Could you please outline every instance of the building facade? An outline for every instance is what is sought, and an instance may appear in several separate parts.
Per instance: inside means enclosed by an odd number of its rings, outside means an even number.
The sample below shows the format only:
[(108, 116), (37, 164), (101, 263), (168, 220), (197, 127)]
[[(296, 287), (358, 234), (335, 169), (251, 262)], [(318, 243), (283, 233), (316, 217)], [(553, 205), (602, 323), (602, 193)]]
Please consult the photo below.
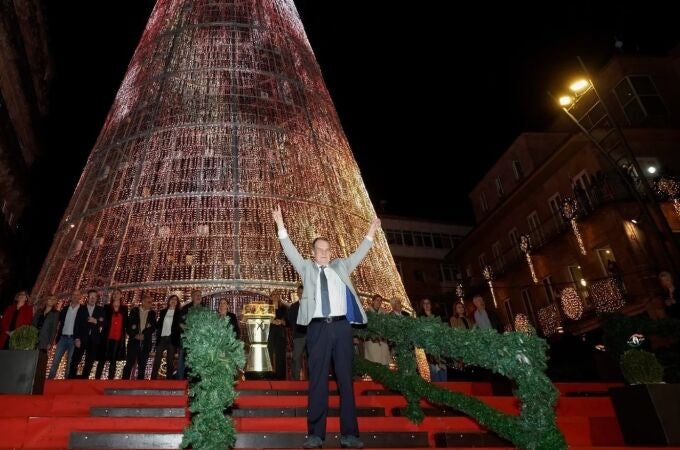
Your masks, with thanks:
[[(558, 118), (550, 129), (544, 132), (524, 133), (509, 147), (469, 195), (476, 216), (476, 226), (454, 251), (453, 260), (461, 267), (467, 285), (493, 301), (484, 268), (492, 268), (493, 293), (499, 314), (509, 327), (523, 327), (525, 318), (545, 336), (561, 331), (581, 334), (599, 326), (601, 313), (615, 311), (637, 314), (652, 306), (659, 293), (657, 275), (661, 270), (677, 270), (677, 242), (668, 242), (661, 233), (661, 224), (644, 212), (653, 209), (653, 202), (660, 202), (667, 222), (678, 231), (676, 214), (667, 199), (650, 199), (641, 187), (644, 176), (652, 186), (662, 177), (680, 173), (680, 76), (677, 52), (666, 57), (620, 56), (610, 61), (593, 80), (602, 101), (619, 126), (638, 163), (642, 174), (620, 160), (613, 162), (591, 139), (564, 116)], [(584, 98), (576, 117), (591, 136), (607, 136), (612, 125), (596, 99)]]
[(411, 218), (381, 215), (381, 222), (391, 251), (408, 295), (415, 307), (421, 298), (429, 298), (438, 303), (442, 315), (450, 314), (450, 305), (455, 299), (456, 286), (461, 282), (460, 272), (452, 262), (447, 260), (447, 256), (472, 228), (468, 226)]
[(48, 110), (47, 92), (52, 75), (52, 65), (48, 49), (45, 24), (40, 1), (0, 2), (0, 294), (0, 298), (10, 302), (13, 289), (24, 288), (21, 270), (21, 252), (17, 244), (17, 230), (29, 199), (30, 170), (35, 160), (42, 152), (42, 142), (36, 131)]

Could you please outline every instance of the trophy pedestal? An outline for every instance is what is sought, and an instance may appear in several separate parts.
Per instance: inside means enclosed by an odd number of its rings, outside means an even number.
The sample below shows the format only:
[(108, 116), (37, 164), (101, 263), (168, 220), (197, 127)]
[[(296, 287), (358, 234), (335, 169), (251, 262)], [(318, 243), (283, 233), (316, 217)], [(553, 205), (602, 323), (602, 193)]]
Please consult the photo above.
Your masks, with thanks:
[(262, 379), (269, 378), (273, 375), (271, 363), (267, 346), (270, 325), (274, 315), (273, 306), (268, 304), (255, 303), (244, 306), (244, 311), (243, 316), (246, 323), (250, 343), (245, 373), (246, 379)]

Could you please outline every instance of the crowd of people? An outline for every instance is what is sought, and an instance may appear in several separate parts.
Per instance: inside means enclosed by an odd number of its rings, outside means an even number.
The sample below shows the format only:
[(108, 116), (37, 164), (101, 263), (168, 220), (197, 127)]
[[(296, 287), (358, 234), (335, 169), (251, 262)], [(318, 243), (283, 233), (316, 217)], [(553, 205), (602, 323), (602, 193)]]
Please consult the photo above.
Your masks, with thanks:
[[(118, 289), (112, 290), (107, 305), (102, 305), (99, 291), (92, 289), (84, 295), (76, 290), (61, 307), (57, 297), (50, 295), (36, 305), (32, 303), (26, 291), (19, 291), (14, 298), (14, 302), (4, 310), (0, 324), (0, 349), (8, 349), (10, 335), (22, 325), (32, 325), (39, 330), (38, 349), (48, 352), (54, 347), (54, 358), (49, 370), (49, 378), (55, 378), (62, 359), (66, 358), (64, 378), (89, 378), (95, 366), (93, 377), (114, 379), (117, 362), (123, 362), (122, 379), (145, 378), (147, 363), (151, 363), (151, 379), (158, 379), (163, 357), (165, 357), (167, 378), (186, 378), (185, 358), (181, 340), (187, 315), (191, 307), (202, 304), (201, 290), (193, 290), (189, 301), (185, 306), (177, 294), (169, 295), (163, 309), (154, 311), (151, 295), (143, 295), (139, 305), (129, 309), (122, 301), (123, 293)], [(273, 369), (272, 379), (306, 379), (306, 327), (298, 324), (299, 300), (287, 305), (275, 294), (273, 298), (275, 315), (270, 327), (268, 346)], [(455, 328), (472, 329), (493, 329), (503, 332), (502, 325), (495, 311), (487, 309), (483, 298), (478, 295), (473, 298), (471, 310), (463, 301), (454, 303), (452, 316), (447, 318), (438, 312), (430, 299), (424, 298), (417, 302), (414, 312), (417, 316), (433, 318)], [(354, 351), (372, 362), (389, 365), (393, 362), (392, 352), (386, 340), (354, 341)], [(662, 316), (679, 318), (677, 295), (672, 277), (667, 271), (659, 275), (660, 284), (666, 295), (659, 309)], [(376, 293), (371, 299), (366, 310), (381, 314), (411, 315), (402, 310), (401, 300), (394, 298), (388, 301)], [(462, 361), (444, 361), (428, 356), (432, 381), (445, 381), (452, 370), (463, 370)], [(228, 299), (224, 298), (219, 301), (216, 313), (230, 322), (239, 339), (240, 329), (236, 315), (230, 312)], [(303, 285), (297, 287), (297, 300), (303, 297)], [(153, 360), (149, 361), (154, 343), (155, 349)]]
[[(80, 290), (75, 290), (59, 309), (59, 300), (52, 295), (33, 305), (26, 290), (17, 293), (13, 303), (6, 308), (0, 322), (0, 349), (8, 348), (9, 338), (21, 326), (32, 325), (38, 329), (38, 349), (47, 352), (53, 349), (54, 353), (47, 378), (54, 379), (65, 357), (64, 378), (91, 378), (94, 366), (94, 377), (98, 379), (104, 378), (113, 379), (116, 375), (117, 362), (123, 362), (122, 379), (145, 378), (150, 355), (155, 341), (155, 353), (151, 367), (151, 379), (158, 379), (163, 357), (166, 361), (166, 378), (184, 379), (186, 375), (185, 364), (185, 353), (181, 339), (189, 309), (202, 303), (202, 294), (200, 290), (192, 290), (189, 303), (182, 306), (180, 297), (175, 294), (169, 295), (163, 308), (158, 311), (154, 310), (152, 295), (143, 294), (139, 305), (129, 308), (124, 304), (122, 291), (116, 288), (111, 292), (107, 304), (102, 304), (99, 290), (91, 289), (84, 296)], [(230, 322), (238, 339), (240, 335), (237, 317), (230, 312), (227, 299), (220, 299), (216, 313)]]

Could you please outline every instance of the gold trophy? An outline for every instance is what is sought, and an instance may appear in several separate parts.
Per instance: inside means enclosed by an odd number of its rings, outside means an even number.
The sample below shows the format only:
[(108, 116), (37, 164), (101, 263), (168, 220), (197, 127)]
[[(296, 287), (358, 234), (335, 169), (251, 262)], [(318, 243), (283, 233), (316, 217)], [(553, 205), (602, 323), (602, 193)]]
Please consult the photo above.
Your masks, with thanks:
[(261, 379), (272, 373), (272, 367), (267, 346), (270, 324), (275, 315), (274, 309), (273, 305), (266, 303), (251, 303), (244, 305), (243, 311), (243, 318), (246, 323), (247, 327), (250, 345), (246, 368), (246, 378), (253, 379)]

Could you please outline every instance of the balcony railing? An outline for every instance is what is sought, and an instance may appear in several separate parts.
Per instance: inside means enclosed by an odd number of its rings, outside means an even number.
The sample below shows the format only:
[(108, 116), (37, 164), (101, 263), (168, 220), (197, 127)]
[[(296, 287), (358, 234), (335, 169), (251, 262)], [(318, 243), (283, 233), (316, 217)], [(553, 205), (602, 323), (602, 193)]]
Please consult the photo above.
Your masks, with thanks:
[[(633, 197), (622, 182), (616, 183), (616, 176), (611, 176), (602, 181), (590, 186), (586, 189), (567, 194), (579, 201), (579, 221), (583, 221), (607, 204), (631, 200)], [(560, 214), (552, 213), (547, 207), (544, 211), (552, 214), (548, 217), (543, 217), (538, 226), (533, 229), (529, 229), (529, 224), (525, 221), (517, 226), (520, 233), (529, 235), (532, 253), (539, 253), (541, 248), (554, 241), (572, 227)], [(525, 261), (525, 256), (517, 245), (510, 245), (509, 239), (504, 232), (500, 241), (505, 244), (502, 248), (502, 252), (491, 260), (490, 264), (494, 271), (495, 279), (503, 276), (507, 271), (512, 270), (517, 263)]]

